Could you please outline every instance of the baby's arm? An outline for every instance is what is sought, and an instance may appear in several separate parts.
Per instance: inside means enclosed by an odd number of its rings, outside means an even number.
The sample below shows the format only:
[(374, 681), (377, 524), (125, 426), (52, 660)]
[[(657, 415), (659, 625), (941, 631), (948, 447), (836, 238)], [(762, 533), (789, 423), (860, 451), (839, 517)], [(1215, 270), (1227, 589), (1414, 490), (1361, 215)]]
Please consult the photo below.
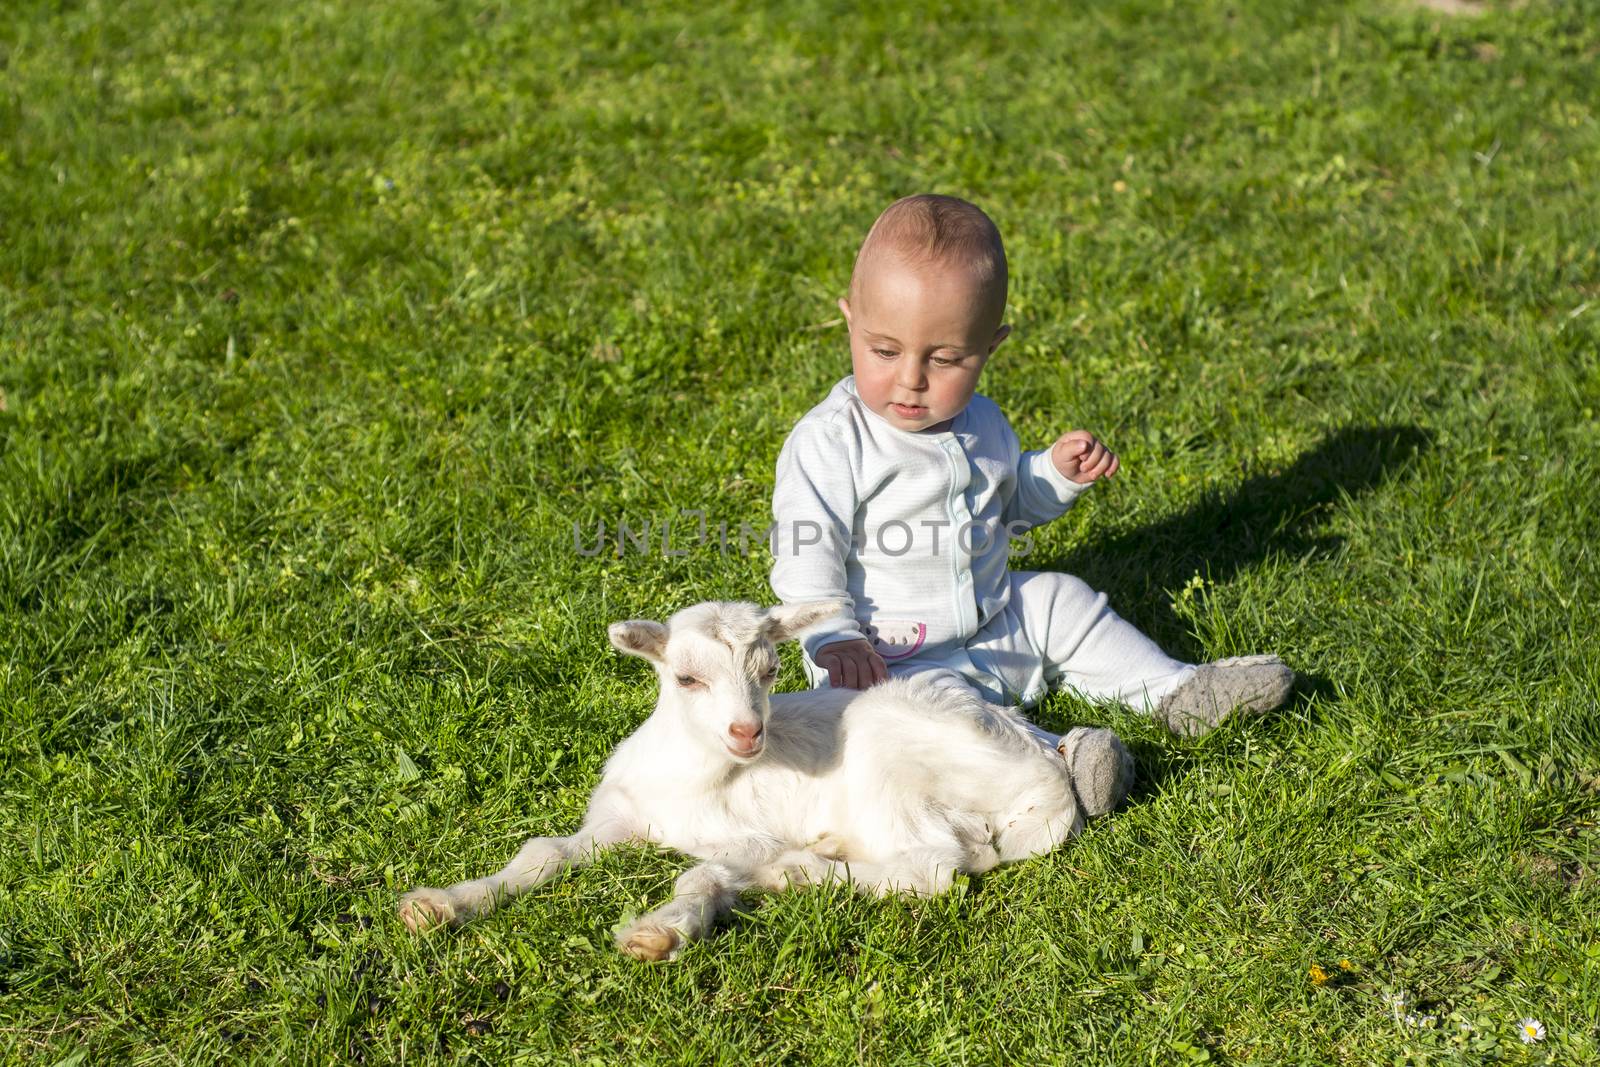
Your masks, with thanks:
[[(1003, 511), (1008, 528), (1019, 522), (1028, 528), (1052, 521), (1065, 513), (1093, 481), (1081, 483), (1070, 476), (1065, 468), (1069, 461), (1075, 463), (1083, 458), (1083, 449), (1074, 443), (1080, 431), (1065, 435), (1048, 448), (1021, 453), (1012, 430), (1007, 425), (1006, 430), (1013, 443), (1013, 455), (1017, 455), (1015, 488)], [(1074, 465), (1071, 473), (1079, 473)], [(1064, 454), (1058, 463), (1058, 454)]]
[(1119, 458), (1089, 431), (1075, 430), (1061, 436), (1051, 448), (1051, 459), (1057, 470), (1066, 478), (1080, 485), (1088, 485), (1102, 477), (1111, 479), (1120, 468)]
[(847, 591), (846, 556), (858, 501), (849, 446), (825, 424), (801, 422), (786, 440), (778, 461), (774, 488), (771, 586), (785, 604), (833, 598), (845, 607), (841, 616), (814, 625), (800, 637), (805, 654), (827, 672), (834, 687), (863, 688), (888, 676), (882, 660), (863, 636), (853, 615), (853, 603)]

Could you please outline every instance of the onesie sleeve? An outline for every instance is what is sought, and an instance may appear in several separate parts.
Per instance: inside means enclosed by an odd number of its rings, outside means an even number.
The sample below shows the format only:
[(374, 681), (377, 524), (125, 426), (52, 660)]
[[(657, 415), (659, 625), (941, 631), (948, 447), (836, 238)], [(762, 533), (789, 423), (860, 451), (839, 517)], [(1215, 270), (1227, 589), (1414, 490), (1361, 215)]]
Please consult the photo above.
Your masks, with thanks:
[(847, 589), (847, 557), (858, 498), (853, 459), (847, 436), (837, 427), (821, 420), (798, 424), (785, 443), (778, 459), (774, 488), (771, 548), (774, 559), (770, 580), (774, 593), (786, 604), (825, 599), (840, 600), (843, 614), (808, 627), (799, 640), (806, 654), (814, 661), (816, 651), (830, 643), (862, 637)]
[(1075, 483), (1059, 472), (1051, 457), (1051, 448), (1020, 453), (1016, 469), (1016, 488), (1005, 509), (1004, 517), (1007, 522), (1020, 521), (1031, 527), (1044, 524), (1063, 515), (1089, 486)]

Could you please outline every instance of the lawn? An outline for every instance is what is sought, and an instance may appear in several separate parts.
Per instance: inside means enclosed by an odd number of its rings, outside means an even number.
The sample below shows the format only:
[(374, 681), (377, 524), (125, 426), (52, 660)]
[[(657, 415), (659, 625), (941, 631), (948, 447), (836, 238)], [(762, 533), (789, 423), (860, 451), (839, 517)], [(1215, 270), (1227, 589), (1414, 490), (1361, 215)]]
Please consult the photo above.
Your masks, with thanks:
[[(1403, 2), (793, 5), (13, 0), (0, 20), (0, 1058), (18, 1062), (1283, 1063), (1600, 1062), (1600, 20), (1591, 4), (1537, 0), (1453, 16)], [(1128, 806), (1053, 855), (967, 882), (936, 901), (861, 899), (838, 887), (763, 898), (671, 965), (641, 966), (611, 949), (612, 925), (668, 895), (682, 858), (624, 849), (466, 929), (413, 939), (393, 914), (398, 892), (493, 870), (527, 837), (574, 827), (607, 752), (653, 707), (654, 676), (608, 649), (604, 625), (713, 598), (770, 600), (765, 551), (720, 547), (717, 525), (763, 527), (784, 433), (849, 367), (835, 306), (864, 228), (893, 197), (926, 189), (969, 196), (996, 217), (1012, 258), (1014, 331), (983, 380), (1030, 447), (1087, 426), (1121, 452), (1124, 473), (1035, 537), (1028, 566), (1079, 573), (1174, 652), (1193, 659), (1275, 650), (1304, 677), (1285, 712), (1189, 742), (1126, 710), (1052, 696), (1039, 721), (1114, 725), (1138, 755), (1141, 784)], [(664, 554), (660, 526), (687, 510), (706, 514), (709, 541)], [(580, 552), (621, 521), (652, 528), (648, 550)], [(792, 648), (779, 687), (803, 685)]]

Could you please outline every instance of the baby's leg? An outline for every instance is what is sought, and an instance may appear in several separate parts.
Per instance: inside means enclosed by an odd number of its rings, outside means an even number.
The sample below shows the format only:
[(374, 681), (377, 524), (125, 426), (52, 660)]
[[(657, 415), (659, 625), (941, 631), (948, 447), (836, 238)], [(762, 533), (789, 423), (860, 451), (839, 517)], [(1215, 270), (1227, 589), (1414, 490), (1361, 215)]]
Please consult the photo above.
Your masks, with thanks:
[(1044, 661), (1046, 681), (1062, 681), (1092, 699), (1112, 700), (1152, 712), (1164, 697), (1182, 685), (1196, 669), (1169, 656), (1156, 643), (1110, 609), (1105, 594), (1096, 592), (1076, 576), (1050, 572), (1013, 572), (1011, 608)]
[(1236, 657), (1196, 666), (1178, 662), (1109, 608), (1104, 596), (1069, 574), (1019, 572), (1012, 575), (1012, 606), (1044, 660), (1046, 681), (1061, 680), (1089, 697), (1116, 700), (1149, 712), (1174, 732), (1194, 736), (1206, 733), (1235, 713), (1260, 713), (1280, 707), (1288, 698), (1296, 675), (1275, 656)]

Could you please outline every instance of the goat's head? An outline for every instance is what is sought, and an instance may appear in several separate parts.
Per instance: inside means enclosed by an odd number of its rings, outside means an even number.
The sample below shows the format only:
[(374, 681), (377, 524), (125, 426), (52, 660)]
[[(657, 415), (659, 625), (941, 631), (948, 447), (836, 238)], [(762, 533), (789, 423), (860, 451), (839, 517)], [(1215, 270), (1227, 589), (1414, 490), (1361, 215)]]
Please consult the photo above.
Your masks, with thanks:
[(678, 710), (691, 734), (714, 752), (742, 763), (755, 759), (764, 750), (769, 691), (777, 676), (778, 660), (774, 644), (790, 639), (817, 622), (840, 613), (843, 605), (832, 600), (779, 606), (766, 610), (745, 602), (707, 602), (682, 610), (663, 623), (646, 620), (627, 620), (609, 627), (610, 642), (620, 651), (645, 658), (654, 665), (661, 683), (661, 704)]

